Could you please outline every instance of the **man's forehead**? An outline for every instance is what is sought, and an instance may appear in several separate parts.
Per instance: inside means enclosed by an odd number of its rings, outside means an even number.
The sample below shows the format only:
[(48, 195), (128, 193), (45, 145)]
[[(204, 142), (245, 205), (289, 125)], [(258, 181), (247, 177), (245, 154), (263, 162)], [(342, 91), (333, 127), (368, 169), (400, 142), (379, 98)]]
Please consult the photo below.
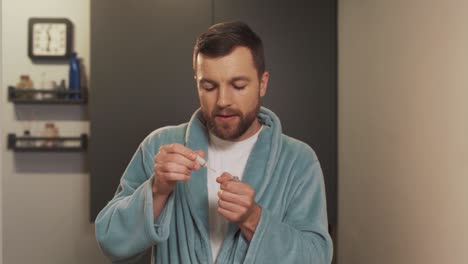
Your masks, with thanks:
[[(235, 76), (231, 77), (228, 81), (233, 82), (241, 82), (239, 81), (246, 82), (250, 82), (251, 80), (252, 79), (248, 76), (241, 75), (239, 76)], [(217, 81), (203, 76), (199, 76), (197, 80), (203, 83), (216, 83)]]
[(252, 55), (249, 49), (245, 47), (236, 47), (232, 52), (225, 56), (217, 57), (215, 58), (204, 55), (200, 53), (197, 56), (197, 74), (199, 77), (203, 77), (199, 75), (224, 75), (225, 77), (228, 75), (232, 77), (237, 76), (249, 76), (256, 73), (256, 69), (254, 64)]

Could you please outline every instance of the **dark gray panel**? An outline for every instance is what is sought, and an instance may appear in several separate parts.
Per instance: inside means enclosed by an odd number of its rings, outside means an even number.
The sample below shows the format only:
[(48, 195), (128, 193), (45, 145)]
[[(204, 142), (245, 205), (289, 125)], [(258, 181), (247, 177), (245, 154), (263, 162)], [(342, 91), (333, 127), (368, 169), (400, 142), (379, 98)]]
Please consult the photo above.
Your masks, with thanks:
[(215, 22), (238, 20), (246, 22), (262, 37), (265, 47), (267, 69), (270, 73), (269, 87), (264, 100), (264, 105), (272, 110), (281, 118), (284, 133), (291, 136), (307, 142), (317, 153), (323, 169), (326, 184), (329, 218), (329, 222), (333, 224), (337, 223), (337, 121), (337, 28), (336, 1), (325, 0), (305, 1), (294, 0), (286, 1), (258, 0), (254, 1), (244, 0), (231, 1), (225, 0), (214, 0), (214, 16)]
[(113, 196), (121, 176), (137, 147), (147, 134), (159, 127), (187, 122), (190, 116), (198, 106), (196, 87), (193, 79), (192, 60), (193, 45), (197, 36), (211, 24), (211, 1), (207, 0), (188, 1), (178, 0), (165, 1), (149, 0), (118, 1), (114, 0), (91, 1), (91, 20), (92, 24), (91, 55), (90, 117), (91, 121), (90, 157), (91, 185), (91, 216), (93, 221), (98, 213)]
[(337, 175), (336, 126), (336, 1), (270, 1), (262, 0), (214, 1), (214, 15), (211, 1), (204, 0), (192, 1), (173, 0), (169, 1), (118, 1), (103, 0), (91, 2), (92, 34), (91, 78), (90, 99), (91, 135), (90, 147), (92, 220), (113, 195), (122, 173), (141, 140), (151, 131), (162, 126), (186, 122), (198, 104), (191, 66), (192, 46), (196, 37), (210, 25), (213, 14), (216, 22), (231, 20), (242, 20), (250, 24), (262, 37), (266, 45), (267, 67), (271, 74), (269, 90), (263, 104), (275, 111), (282, 120), (285, 133), (309, 143), (317, 153), (322, 164), (326, 180), (330, 222), (336, 224), (336, 179)]

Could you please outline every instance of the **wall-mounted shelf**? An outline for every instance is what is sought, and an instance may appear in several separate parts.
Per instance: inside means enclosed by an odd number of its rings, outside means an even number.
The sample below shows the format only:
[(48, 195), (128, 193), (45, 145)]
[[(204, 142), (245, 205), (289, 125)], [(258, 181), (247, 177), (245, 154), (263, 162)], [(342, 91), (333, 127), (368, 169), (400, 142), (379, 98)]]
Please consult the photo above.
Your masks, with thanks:
[[(86, 151), (88, 143), (88, 138), (87, 134), (82, 134), (78, 137), (30, 137), (18, 136), (14, 134), (8, 134), (8, 149), (12, 150), (16, 152), (79, 152)], [(49, 146), (44, 145), (44, 142), (50, 142)]]
[[(87, 104), (87, 89), (83, 88), (77, 91), (63, 90), (55, 90), (33, 89), (18, 89), (13, 86), (8, 86), (8, 98), (12, 103), (19, 104)], [(73, 98), (75, 94), (79, 98)]]

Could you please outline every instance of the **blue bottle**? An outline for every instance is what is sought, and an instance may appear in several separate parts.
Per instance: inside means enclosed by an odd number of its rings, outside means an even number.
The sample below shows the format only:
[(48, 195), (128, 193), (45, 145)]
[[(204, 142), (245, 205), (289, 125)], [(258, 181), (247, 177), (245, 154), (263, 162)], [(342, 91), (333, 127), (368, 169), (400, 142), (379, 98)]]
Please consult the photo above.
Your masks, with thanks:
[[(77, 57), (77, 53), (75, 52), (74, 51), (71, 55), (69, 62), (69, 90), (77, 92), (80, 91), (81, 86), (80, 82), (81, 78), (80, 71), (80, 65)], [(70, 94), (69, 97), (71, 99), (80, 99), (82, 95), (78, 94)]]

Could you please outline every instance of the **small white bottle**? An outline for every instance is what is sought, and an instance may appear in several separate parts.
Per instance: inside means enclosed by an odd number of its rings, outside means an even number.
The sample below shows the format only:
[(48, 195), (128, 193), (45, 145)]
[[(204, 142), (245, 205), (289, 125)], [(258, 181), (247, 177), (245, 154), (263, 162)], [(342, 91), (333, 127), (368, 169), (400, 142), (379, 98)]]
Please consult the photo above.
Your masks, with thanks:
[(20, 146), (23, 147), (35, 147), (35, 145), (34, 141), (30, 140), (31, 136), (30, 131), (28, 130), (24, 130), (23, 135), (24, 140), (21, 140)]

